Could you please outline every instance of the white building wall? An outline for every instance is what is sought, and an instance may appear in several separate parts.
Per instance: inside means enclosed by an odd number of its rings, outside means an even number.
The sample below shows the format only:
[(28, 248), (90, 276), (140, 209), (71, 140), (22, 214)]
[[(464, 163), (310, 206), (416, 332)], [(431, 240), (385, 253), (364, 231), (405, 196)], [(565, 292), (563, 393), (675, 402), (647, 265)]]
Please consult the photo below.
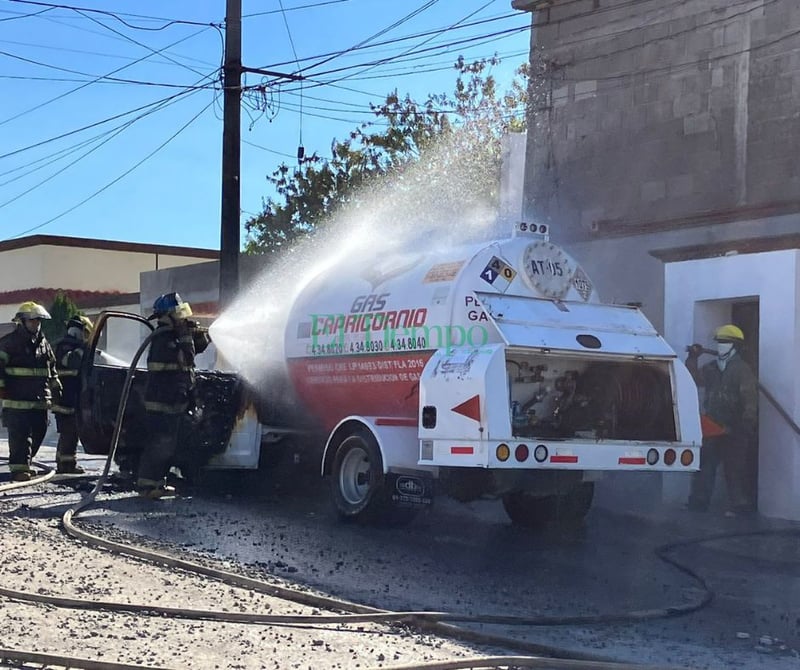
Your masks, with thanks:
[[(730, 319), (730, 303), (757, 296), (760, 305), (759, 342), (759, 380), (776, 398), (796, 423), (800, 423), (800, 271), (800, 250), (784, 250), (754, 254), (748, 254), (670, 263), (665, 267), (665, 317), (664, 336), (676, 351), (681, 352), (694, 341), (711, 347), (714, 328)], [(766, 516), (800, 520), (800, 438), (761, 394), (759, 401), (759, 511)], [(685, 500), (688, 495), (689, 480), (687, 476), (677, 475), (665, 479), (664, 495), (666, 499)]]
[(38, 245), (29, 247), (4, 251), (1, 256), (0, 276), (3, 292), (40, 287), (47, 288), (64, 288), (68, 290), (117, 291), (124, 293), (134, 293), (139, 291), (139, 274), (142, 272), (203, 262), (203, 258), (173, 255), (64, 246)]

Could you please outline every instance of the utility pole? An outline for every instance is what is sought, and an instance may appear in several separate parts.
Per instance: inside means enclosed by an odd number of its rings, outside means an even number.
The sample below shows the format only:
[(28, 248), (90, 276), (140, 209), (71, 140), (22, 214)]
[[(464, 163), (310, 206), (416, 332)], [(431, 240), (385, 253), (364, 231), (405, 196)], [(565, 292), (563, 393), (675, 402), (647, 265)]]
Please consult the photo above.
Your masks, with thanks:
[(241, 80), (242, 74), (241, 51), (241, 0), (226, 0), (225, 39), (225, 49), (223, 73), (223, 131), (220, 259), (219, 270), (220, 274), (219, 297), (220, 311), (231, 304), (238, 291), (239, 283), (240, 219), (240, 190)]

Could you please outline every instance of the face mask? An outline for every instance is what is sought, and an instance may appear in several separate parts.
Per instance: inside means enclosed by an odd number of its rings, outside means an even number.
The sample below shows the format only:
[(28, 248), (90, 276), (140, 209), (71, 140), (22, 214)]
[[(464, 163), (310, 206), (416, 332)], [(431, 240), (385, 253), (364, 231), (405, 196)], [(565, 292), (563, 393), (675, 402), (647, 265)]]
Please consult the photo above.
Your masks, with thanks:
[(718, 342), (717, 345), (718, 358), (727, 358), (733, 348), (733, 343), (729, 342)]

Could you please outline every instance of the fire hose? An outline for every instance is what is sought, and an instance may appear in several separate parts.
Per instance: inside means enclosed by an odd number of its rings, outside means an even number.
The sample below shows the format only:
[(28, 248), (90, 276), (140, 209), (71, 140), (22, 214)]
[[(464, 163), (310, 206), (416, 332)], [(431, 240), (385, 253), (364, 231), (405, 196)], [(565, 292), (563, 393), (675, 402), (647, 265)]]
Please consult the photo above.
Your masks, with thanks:
[[(58, 607), (142, 613), (147, 615), (256, 624), (289, 624), (402, 623), (420, 630), (475, 644), (497, 646), (550, 657), (489, 657), (401, 667), (406, 668), (468, 668), (510, 666), (540, 668), (570, 668), (592, 670), (654, 670), (653, 666), (619, 663), (603, 657), (481, 632), (455, 625), (453, 622), (492, 625), (534, 626), (575, 625), (635, 622), (689, 614), (709, 604), (714, 595), (701, 575), (666, 554), (675, 548), (703, 540), (672, 543), (656, 549), (657, 556), (694, 580), (701, 587), (702, 595), (692, 602), (661, 608), (595, 616), (522, 617), (514, 616), (469, 616), (443, 612), (416, 611), (394, 612), (284, 587), (165, 554), (105, 539), (77, 527), (72, 521), (93, 503), (107, 480), (118, 445), (131, 387), (137, 364), (153, 337), (152, 332), (143, 341), (129, 366), (119, 403), (112, 440), (103, 471), (92, 490), (62, 516), (62, 528), (70, 536), (115, 553), (213, 578), (225, 583), (300, 604), (345, 613), (328, 615), (269, 615), (250, 613), (237, 613), (86, 600), (25, 593), (0, 587), (0, 595), (18, 600), (49, 604)], [(132, 666), (59, 656), (61, 664), (76, 667), (122, 670)], [(0, 658), (37, 661), (47, 655), (0, 649)], [(43, 477), (19, 484), (30, 486), (50, 479)], [(0, 491), (19, 486), (0, 487)]]

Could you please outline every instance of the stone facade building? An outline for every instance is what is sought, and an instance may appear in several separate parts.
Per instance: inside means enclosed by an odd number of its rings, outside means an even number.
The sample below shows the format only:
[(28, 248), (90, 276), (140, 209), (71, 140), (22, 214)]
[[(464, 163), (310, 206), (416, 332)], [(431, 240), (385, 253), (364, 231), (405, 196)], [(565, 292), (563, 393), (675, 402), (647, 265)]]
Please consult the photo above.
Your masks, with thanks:
[[(691, 342), (709, 343), (715, 326), (732, 320), (743, 328), (749, 341), (748, 357), (766, 387), (797, 424), (800, 413), (800, 224), (800, 4), (795, 0), (512, 0), (513, 8), (532, 13), (531, 63), (541, 76), (530, 104), (523, 208), (525, 219), (550, 222), (553, 239), (567, 247), (586, 268), (606, 301), (638, 303), (678, 352)], [(759, 471), (761, 511), (800, 519), (800, 437), (762, 395)]]

